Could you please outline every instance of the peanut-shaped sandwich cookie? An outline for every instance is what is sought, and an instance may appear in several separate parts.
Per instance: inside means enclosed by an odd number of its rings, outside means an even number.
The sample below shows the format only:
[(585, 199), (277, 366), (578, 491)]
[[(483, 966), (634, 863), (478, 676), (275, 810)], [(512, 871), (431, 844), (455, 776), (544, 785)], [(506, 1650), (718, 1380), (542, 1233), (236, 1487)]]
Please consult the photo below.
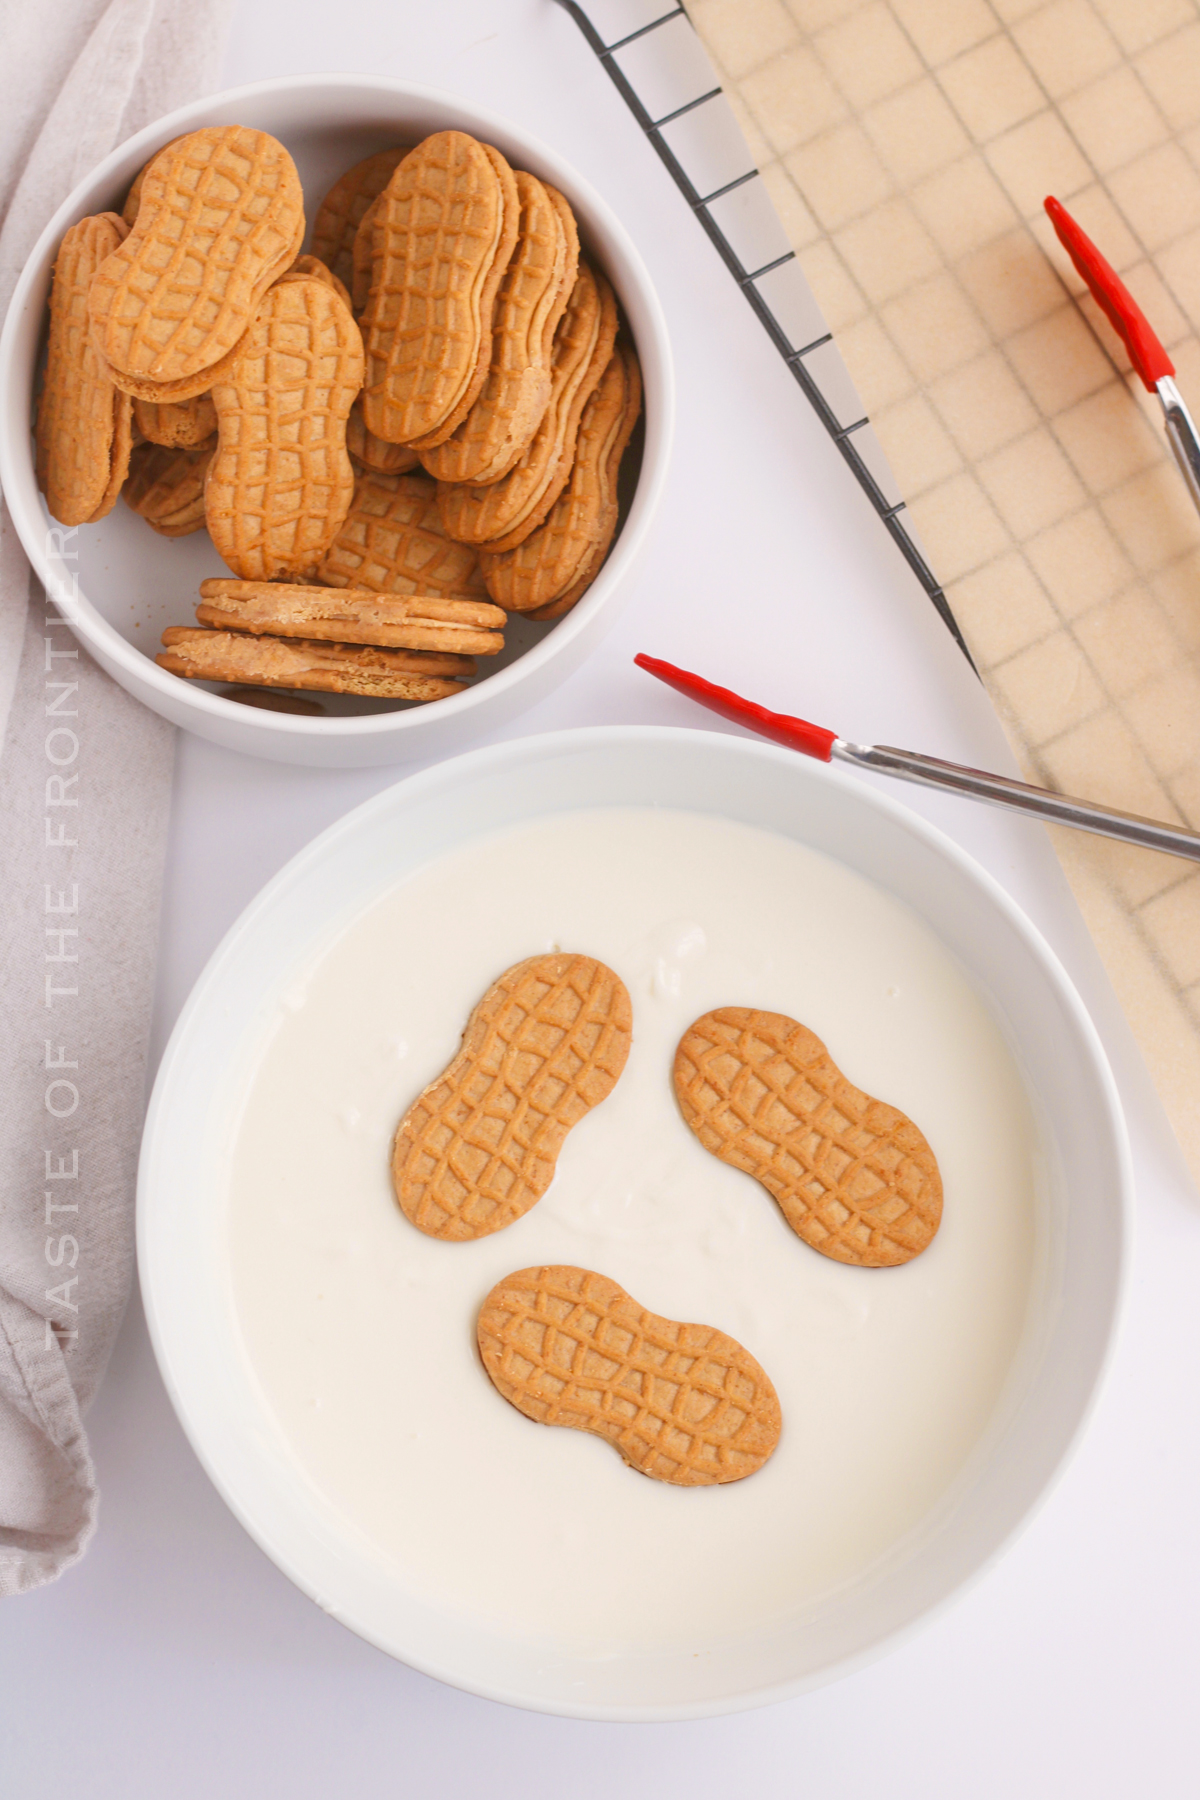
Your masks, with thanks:
[(486, 602), (417, 595), (384, 595), (371, 590), (208, 578), (200, 584), (201, 603), (195, 613), (201, 625), (232, 631), (454, 654), (466, 657), (494, 655), (503, 649), (504, 612)]
[(123, 240), (127, 228), (117, 214), (108, 213), (81, 220), (66, 232), (56, 258), (50, 298), (50, 328), (45, 373), (37, 411), (36, 436), (37, 481), (53, 517), (66, 526), (75, 526), (100, 519), (112, 510), (127, 472), (132, 444), (132, 401), (114, 387), (107, 369), (90, 336), (87, 297), (96, 271)]
[(367, 587), (381, 593), (419, 594), (487, 600), (477, 551), (450, 539), (441, 521), (434, 483), (423, 475), (394, 475), (366, 469), (357, 475), (352, 504), (317, 572), (321, 582), (333, 586)]
[(348, 513), (354, 494), (354, 471), (346, 449), (346, 420), (362, 379), (363, 355), (359, 329), (339, 295), (320, 280), (301, 278), (278, 283), (267, 295), (245, 338), (229, 378), (214, 384), (213, 399), (219, 422), (219, 444), (207, 477), (206, 506), (209, 533), (216, 548), (236, 576), (256, 580), (313, 575)]
[(617, 482), (621, 459), (641, 409), (640, 373), (632, 349), (619, 344), (582, 416), (570, 480), (543, 523), (514, 550), (498, 554), (481, 551), (481, 565), (490, 596), (507, 611), (526, 613), (539, 620), (557, 618), (571, 609), (590, 584), (606, 557), (618, 520)]
[(684, 1118), (703, 1146), (720, 1159), (755, 1177), (777, 1201), (789, 1225), (807, 1244), (836, 1261), (866, 1267), (890, 1267), (909, 1261), (927, 1247), (938, 1229), (942, 1211), (942, 1183), (936, 1159), (921, 1131), (902, 1112), (854, 1087), (833, 1062), (820, 1038), (786, 1015), (730, 1006), (702, 1015), (684, 1034), (675, 1057), (674, 1084)]
[(240, 126), (202, 128), (162, 149), (143, 173), (135, 218), (127, 238), (98, 269), (88, 297), (93, 337), (118, 386), (146, 400), (181, 400), (208, 389), (252, 322), (267, 288), (297, 255), (304, 232), (303, 200), (298, 174), (289, 152), (267, 133)]
[(614, 1281), (595, 1272), (565, 1265), (521, 1270), (500, 1281), (483, 1302), (476, 1332), (485, 1370), (500, 1393), (532, 1421), (594, 1433), (613, 1445), (630, 1468), (677, 1486), (706, 1486), (739, 1480), (759, 1470), (777, 1446), (783, 1420), (773, 1384), (753, 1356), (732, 1338), (713, 1327), (674, 1321), (645, 1310)]
[(611, 358), (618, 324), (617, 302), (609, 284), (581, 259), (576, 284), (555, 336), (552, 355), (550, 400), (528, 448), (506, 476), (490, 484), (438, 482), (438, 504), (445, 529), (451, 537), (495, 551), (513, 549), (541, 523), (569, 480), (582, 413)]
[(520, 207), (513, 172), (499, 152), (462, 132), (444, 131), (428, 137), (400, 163), (380, 196), (372, 230), (372, 278), (362, 323), (368, 358), (363, 412), (367, 428), (386, 441), (428, 447), (449, 437), (469, 410), (483, 384), (490, 361), (492, 317), (496, 294), (516, 243)]
[(162, 634), (163, 651), (155, 658), (159, 666), (176, 675), (192, 680), (232, 682), (253, 687), (303, 689), (381, 699), (425, 703), (464, 692), (466, 678), (475, 673), (472, 659), (457, 655), (437, 655), (426, 652), (192, 627), (168, 627)]
[(490, 367), (482, 390), (463, 422), (445, 442), (420, 454), (425, 467), (436, 479), (452, 482), (492, 483), (507, 474), (527, 449), (548, 405), (551, 388), (550, 364), (554, 334), (576, 279), (578, 256), (577, 236), (569, 242), (563, 214), (565, 202), (530, 175), (517, 171), (515, 178), (521, 206), (519, 239), (496, 300)]
[(608, 1096), (624, 1068), (631, 1042), (632, 1006), (625, 986), (614, 972), (590, 956), (548, 953), (513, 966), (493, 984), (469, 1018), (457, 1056), (411, 1106), (396, 1132), (391, 1169), (398, 1203), (410, 1221), (430, 1236), (459, 1241), (486, 1236), (519, 1220), (549, 1188), (567, 1132)]

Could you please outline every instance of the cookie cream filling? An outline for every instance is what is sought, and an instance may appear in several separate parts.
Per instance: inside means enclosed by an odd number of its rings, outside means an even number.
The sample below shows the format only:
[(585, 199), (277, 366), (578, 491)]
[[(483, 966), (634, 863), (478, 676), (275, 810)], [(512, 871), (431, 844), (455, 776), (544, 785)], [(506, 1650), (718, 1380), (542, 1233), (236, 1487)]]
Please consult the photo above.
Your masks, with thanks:
[[(1023, 1083), (994, 1020), (959, 968), (913, 913), (838, 863), (774, 834), (700, 814), (614, 807), (552, 817), (485, 838), (434, 861), (370, 906), (283, 989), (228, 1152), (227, 1234), (231, 1299), (246, 1354), (277, 1427), (278, 1448), (326, 1518), (401, 1588), (512, 1635), (599, 1655), (708, 1642), (796, 1617), (905, 1552), (970, 1475), (1015, 1364), (1039, 1259), (1038, 1141)], [(601, 1439), (532, 1423), (504, 1401), (483, 1374), (474, 1338), (479, 1304), (504, 1274), (535, 1264), (574, 1264), (605, 1273), (657, 1313), (719, 1326), (758, 1358), (780, 1394), (784, 1432), (771, 1462), (748, 1479), (719, 1488), (676, 1489), (631, 1471)], [(517, 1224), (475, 1243), (426, 1238), (398, 1211), (388, 1175), (391, 1135), (411, 1101), (450, 1061), (470, 1011), (499, 972), (522, 958), (563, 948), (598, 956), (621, 975), (633, 999), (633, 1048), (616, 1090), (569, 1134), (548, 1194)], [(816, 1031), (850, 1080), (907, 1112), (933, 1146), (945, 1185), (944, 1223), (930, 1248), (903, 1268), (872, 1270), (834, 1264), (796, 1238), (763, 1188), (706, 1153), (681, 1118), (670, 1081), (676, 1043), (698, 1015), (725, 1004), (784, 1011)]]

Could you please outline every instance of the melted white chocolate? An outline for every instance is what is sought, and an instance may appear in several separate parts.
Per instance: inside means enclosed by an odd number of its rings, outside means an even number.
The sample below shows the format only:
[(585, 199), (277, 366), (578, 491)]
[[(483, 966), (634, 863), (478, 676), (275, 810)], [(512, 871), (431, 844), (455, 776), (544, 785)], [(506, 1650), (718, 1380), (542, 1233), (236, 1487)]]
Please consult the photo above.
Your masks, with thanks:
[[(809, 1608), (900, 1546), (944, 1499), (993, 1416), (1019, 1343), (1036, 1259), (1035, 1133), (1022, 1083), (994, 1021), (957, 966), (911, 912), (841, 865), (776, 835), (708, 816), (649, 809), (601, 809), (545, 819), (442, 857), (375, 903), (280, 994), (277, 1020), (256, 1068), (229, 1160), (228, 1239), (233, 1302), (248, 1356), (279, 1426), (280, 1445), (342, 1529), (412, 1590), (511, 1633), (601, 1655), (740, 1633)], [(722, 1488), (679, 1490), (635, 1474), (602, 1440), (529, 1422), (492, 1389), (474, 1348), (478, 1304), (506, 1272), (538, 1263), (575, 1263), (607, 1273), (652, 1311), (720, 1326), (759, 1358), (779, 1392), (785, 1425), (777, 1453), (755, 1477)], [(478, 1243), (444, 1243), (421, 1235), (398, 1211), (388, 1178), (391, 1135), (413, 1097), (450, 1061), (471, 1008), (503, 968), (560, 946), (604, 959), (628, 984), (634, 1007), (634, 1048), (616, 1091), (569, 1135), (547, 1196), (519, 1223)], [(698, 1014), (731, 1003), (788, 1012), (818, 1033), (849, 1080), (910, 1114), (937, 1154), (945, 1186), (944, 1224), (929, 1251), (900, 1270), (858, 1270), (823, 1259), (792, 1234), (765, 1190), (705, 1152), (682, 1121), (670, 1083), (676, 1041)]]

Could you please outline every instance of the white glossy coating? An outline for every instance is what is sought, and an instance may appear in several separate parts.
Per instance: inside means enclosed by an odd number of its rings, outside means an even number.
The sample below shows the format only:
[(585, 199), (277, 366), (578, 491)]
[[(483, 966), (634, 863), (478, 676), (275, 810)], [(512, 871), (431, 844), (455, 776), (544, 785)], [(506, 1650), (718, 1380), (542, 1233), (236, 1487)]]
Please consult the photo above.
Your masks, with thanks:
[[(1087, 1417), (1112, 1339), (1126, 1253), (1130, 1180), (1122, 1121), (1096, 1034), (1052, 953), (997, 885), (943, 837), (853, 778), (801, 763), (785, 751), (704, 733), (624, 728), (567, 733), (496, 747), (411, 778), (348, 816), (295, 860), (259, 897), (221, 947), (186, 1008), (162, 1064), (147, 1126), (139, 1184), (139, 1256), (150, 1324), (165, 1379), (191, 1440), (222, 1493), (257, 1541), (302, 1588), (362, 1635), (428, 1672), (494, 1698), (584, 1717), (679, 1718), (746, 1706), (800, 1691), (874, 1655), (945, 1603), (998, 1554), (1046, 1492)], [(833, 858), (915, 911), (986, 1003), (1019, 1070), (1033, 1111), (1041, 1237), (1026, 1331), (998, 1409), (963, 1474), (898, 1554), (834, 1593), (742, 1632), (712, 1628), (703, 1651), (660, 1640), (634, 1653), (606, 1639), (603, 1654), (519, 1636), (382, 1569), (378, 1545), (331, 1509), (281, 1446), (273, 1404), (247, 1362), (234, 1307), (225, 1224), (229, 1145), (281, 997), (386, 891), (439, 856), (563, 810), (647, 806), (698, 811), (778, 834)], [(546, 1431), (546, 1453), (609, 1456), (614, 1480), (625, 1473), (605, 1446)], [(405, 1083), (398, 1078), (383, 1111), (399, 1105)], [(512, 1232), (542, 1232), (536, 1212)], [(446, 1043), (420, 1051), (425, 1063), (443, 1055)], [(579, 1130), (599, 1132), (603, 1108)]]
[[(398, 1586), (514, 1636), (588, 1656), (708, 1649), (713, 1640), (787, 1623), (890, 1555), (943, 1503), (983, 1438), (1014, 1365), (1037, 1271), (1037, 1137), (1023, 1087), (1000, 1033), (960, 969), (908, 908), (828, 857), (764, 830), (703, 814), (643, 807), (559, 814), (476, 840), (421, 869), (356, 919), (317, 963), (286, 983), (234, 1137), (225, 1196), (233, 1302), (250, 1361), (279, 1427), (280, 1448), (335, 1523), (372, 1548)], [(600, 1270), (657, 1313), (718, 1326), (750, 1349), (771, 1376), (784, 1412), (781, 1443), (761, 1472), (717, 1491), (692, 1494), (636, 1474), (602, 1441), (533, 1425), (495, 1393), (474, 1350), (481, 1297), (515, 1268), (562, 1263)], [(568, 1135), (549, 1192), (520, 1222), (475, 1243), (443, 1243), (421, 1234), (397, 1209), (387, 1171), (392, 1134), (411, 1101), (452, 1059), (467, 1015), (498, 974), (525, 957), (562, 949), (598, 956), (626, 981), (633, 1005), (633, 1049), (615, 1092)], [(793, 1233), (764, 1189), (707, 1153), (682, 1120), (670, 1080), (676, 1044), (698, 1015), (723, 1004), (782, 1011), (814, 1028), (851, 1079), (913, 1117), (937, 1154), (947, 1196), (943, 1226), (925, 1254), (900, 1270), (853, 1269), (820, 1256)]]

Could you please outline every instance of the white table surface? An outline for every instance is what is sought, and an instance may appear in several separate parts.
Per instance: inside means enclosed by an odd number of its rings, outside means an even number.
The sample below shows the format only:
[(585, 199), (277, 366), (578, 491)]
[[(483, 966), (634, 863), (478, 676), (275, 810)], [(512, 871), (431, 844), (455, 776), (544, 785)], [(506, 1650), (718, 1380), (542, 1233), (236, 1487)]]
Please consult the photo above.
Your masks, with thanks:
[[(708, 1722), (659, 1726), (594, 1725), (525, 1714), (458, 1693), (393, 1662), (321, 1614), (248, 1540), (208, 1483), (169, 1409), (135, 1299), (89, 1427), (103, 1492), (100, 1530), (84, 1561), (53, 1587), (8, 1603), (0, 1623), (0, 1792), (14, 1800), (70, 1790), (90, 1800), (238, 1800), (372, 1794), (512, 1797), (809, 1795), (847, 1800), (963, 1800), (1194, 1796), (1200, 1787), (1193, 1721), (1200, 1638), (1200, 1210), (1041, 827), (910, 788), (900, 796), (952, 835), (1010, 888), (1065, 960), (1104, 1036), (1129, 1113), (1139, 1185), (1136, 1260), (1120, 1351), (1089, 1434), (1055, 1491), (1002, 1565), (915, 1640), (862, 1673), (795, 1702)], [(701, 715), (630, 666), (637, 649), (665, 655), (856, 738), (897, 743), (1002, 770), (1012, 763), (987, 700), (576, 30), (551, 0), (240, 0), (226, 67), (227, 84), (280, 74), (357, 68), (439, 85), (516, 117), (570, 158), (618, 210), (649, 264), (673, 333), (680, 388), (677, 446), (668, 494), (617, 625), (589, 664), (503, 736), (628, 720), (699, 724)], [(258, 888), (316, 832), (395, 778), (395, 771), (324, 773), (241, 759), (185, 735), (179, 745), (154, 1032), (154, 1058), (211, 950)]]

